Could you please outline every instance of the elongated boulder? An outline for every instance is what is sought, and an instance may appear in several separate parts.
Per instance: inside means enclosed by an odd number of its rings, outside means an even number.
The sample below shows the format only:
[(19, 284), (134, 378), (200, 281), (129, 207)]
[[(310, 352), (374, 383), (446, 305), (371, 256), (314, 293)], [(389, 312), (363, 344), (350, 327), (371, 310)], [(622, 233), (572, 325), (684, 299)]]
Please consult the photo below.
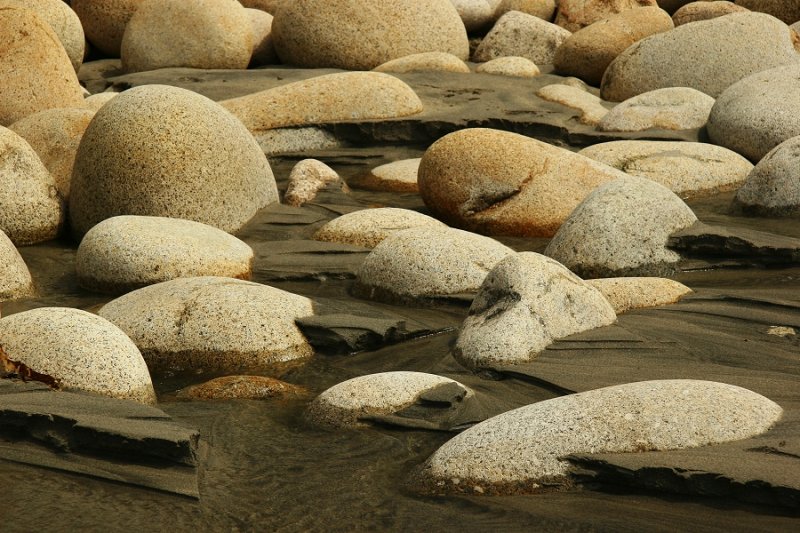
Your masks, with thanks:
[(118, 215), (164, 216), (199, 221), (232, 233), (237, 231), (262, 207), (278, 200), (277, 188), (267, 159), (254, 139), (241, 122), (213, 101), (187, 90), (159, 85), (147, 85), (125, 91), (101, 108), (85, 132), (76, 157), (70, 194), (70, 217), (73, 234), (78, 238), (100, 221)]
[(219, 400), (242, 399), (261, 400), (273, 398), (288, 398), (305, 396), (308, 392), (300, 387), (276, 379), (263, 376), (243, 375), (245, 376), (225, 376), (213, 379), (201, 384), (191, 386), (181, 391), (179, 397), (195, 400)]
[(554, 23), (572, 32), (575, 32), (594, 23), (625, 11), (645, 7), (658, 6), (656, 0), (558, 0), (558, 11)]
[(461, 130), (448, 135), (434, 143), (424, 154), (419, 169), (418, 182), (421, 196), (434, 215), (448, 224), (491, 235), (552, 236), (575, 207), (598, 185), (626, 175), (590, 159), (536, 140), (516, 134), (497, 130), (477, 128)]
[(468, 316), (462, 325), (453, 354), (461, 364), (473, 370), (529, 362), (554, 341), (572, 334), (611, 324), (617, 319), (613, 308), (601, 293), (554, 260), (533, 252), (523, 252), (506, 257), (493, 268), (484, 281), (473, 302)]
[(268, 286), (229, 278), (213, 277), (180, 278), (150, 286), (129, 293), (106, 304), (98, 313), (124, 330), (140, 349), (151, 371), (190, 370), (197, 372), (225, 372), (263, 369), (275, 364), (310, 357), (314, 351), (295, 324), (295, 319), (313, 314), (312, 301), (306, 298)]
[(676, 281), (667, 278), (649, 277), (624, 277), (622, 278), (604, 278), (587, 280), (587, 283), (597, 289), (609, 302), (617, 314), (621, 314), (629, 310), (654, 307), (674, 303), (686, 295), (692, 293), (691, 289)]
[(63, 107), (80, 107), (83, 100), (82, 90), (67, 53), (59, 43), (58, 37), (50, 26), (32, 11), (14, 6), (0, 6), (0, 87), (0, 126), (6, 126), (28, 115), (47, 109)]
[(371, 0), (341, 0), (334, 2), (319, 2), (315, 0), (295, 0), (285, 3), (274, 13), (273, 32), (277, 54), (283, 63), (304, 67), (334, 67), (350, 70), (369, 70), (389, 60), (416, 53), (437, 51), (450, 53), (463, 60), (467, 60), (469, 49), (465, 27), (450, 0), (399, 0), (391, 2), (375, 2)]
[(685, 24), (702, 20), (707, 20), (733, 13), (749, 11), (748, 9), (729, 1), (711, 1), (707, 0), (692, 2), (678, 9), (672, 16), (675, 26), (679, 26)]
[(32, 278), (27, 266), (14, 245), (2, 230), (0, 233), (0, 302), (7, 300), (11, 300), (31, 295), (35, 292)]
[(72, 0), (71, 5), (80, 19), (86, 36), (90, 43), (106, 54), (112, 57), (119, 57), (121, 44), (126, 26), (138, 7), (145, 0)]
[(375, 67), (374, 71), (390, 73), (425, 72), (447, 72), (470, 73), (470, 69), (465, 62), (454, 55), (442, 52), (425, 52), (394, 59)]
[(8, 357), (4, 361), (7, 369), (10, 361), (12, 367), (22, 365), (35, 372), (50, 378), (50, 385), (54, 382), (66, 389), (75, 389), (118, 398), (134, 400), (145, 403), (155, 403), (156, 398), (149, 372), (142, 355), (132, 341), (121, 330), (105, 319), (78, 309), (46, 307), (6, 316), (0, 320), (0, 344)]
[(782, 65), (799, 62), (800, 56), (795, 48), (796, 36), (785, 24), (771, 16), (759, 13), (735, 13), (727, 16), (680, 26), (670, 31), (650, 36), (629, 47), (610, 64), (602, 80), (601, 95), (605, 100), (622, 101), (639, 94), (666, 87), (691, 87), (716, 98), (728, 87), (751, 74)]
[(538, 65), (552, 63), (557, 49), (563, 44), (570, 35), (567, 30), (543, 20), (535, 16), (515, 11), (511, 11), (503, 15), (495, 24), (492, 29), (481, 42), (474, 54), (473, 59), (477, 62), (486, 62), (496, 58), (508, 56), (523, 57)]
[(800, 135), (786, 140), (777, 146), (761, 159), (747, 177), (745, 183), (737, 192), (735, 202), (748, 213), (769, 216), (792, 216), (800, 213), (800, 156)]
[(507, 56), (505, 57), (499, 57), (480, 64), (476, 68), (476, 73), (480, 73), (513, 77), (520, 77), (525, 78), (534, 77), (540, 75), (540, 70), (535, 63), (524, 57)]
[(640, 94), (618, 104), (603, 117), (597, 126), (600, 131), (641, 131), (652, 128), (679, 130), (701, 128), (707, 123), (715, 99), (697, 90), (686, 87), (669, 87)]
[(377, 208), (360, 210), (337, 217), (324, 225), (312, 236), (316, 240), (331, 242), (336, 242), (369, 248), (373, 248), (393, 233), (407, 229), (425, 227), (442, 228), (446, 227), (443, 223), (431, 217), (411, 210), (395, 208)]
[(376, 167), (368, 173), (361, 175), (352, 177), (347, 181), (353, 187), (371, 190), (398, 192), (418, 192), (417, 175), (421, 158), (412, 158), (414, 159), (399, 160)]
[(223, 106), (241, 120), (250, 131), (257, 132), (282, 127), (341, 122), (386, 119), (418, 114), (423, 109), (421, 100), (408, 85), (391, 75), (375, 72), (353, 72), (325, 75), (221, 102)]
[(545, 100), (557, 103), (576, 110), (579, 114), (578, 119), (582, 124), (597, 125), (608, 112), (608, 109), (602, 105), (602, 100), (598, 97), (583, 89), (568, 85), (562, 84), (552, 84), (541, 88), (535, 94)]
[(491, 418), (463, 432), (446, 443), (429, 458), (422, 469), (418, 482), (426, 489), (437, 492), (466, 492), (483, 493), (532, 492), (547, 484), (568, 484), (569, 464), (562, 457), (576, 453), (632, 452), (681, 449), (745, 439), (764, 433), (781, 418), (782, 410), (779, 405), (752, 391), (728, 384), (695, 380), (663, 380), (632, 383), (575, 394), (531, 404)]

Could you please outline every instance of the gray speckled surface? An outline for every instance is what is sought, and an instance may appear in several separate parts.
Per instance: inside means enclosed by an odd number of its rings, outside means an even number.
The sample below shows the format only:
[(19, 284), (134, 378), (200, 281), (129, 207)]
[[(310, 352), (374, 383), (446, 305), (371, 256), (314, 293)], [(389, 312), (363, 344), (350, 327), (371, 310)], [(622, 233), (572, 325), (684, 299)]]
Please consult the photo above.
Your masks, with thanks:
[(2, 231), (0, 231), (0, 301), (13, 299), (26, 296), (32, 295), (34, 291), (32, 278), (27, 266), (14, 245)]
[(476, 62), (485, 62), (502, 56), (515, 56), (524, 57), (536, 64), (552, 64), (556, 49), (572, 34), (563, 28), (532, 15), (515, 11), (503, 14), (475, 51), (473, 58)]
[(763, 214), (780, 215), (791, 214), (800, 211), (800, 175), (798, 168), (800, 149), (800, 135), (788, 139), (773, 149), (763, 158), (759, 162), (749, 174), (743, 186), (737, 192), (735, 201), (746, 208)]
[(704, 93), (688, 87), (670, 87), (646, 92), (628, 99), (618, 104), (605, 115), (598, 125), (600, 131), (641, 131), (653, 128), (680, 130), (704, 127), (707, 121), (715, 100)]
[(316, 240), (349, 244), (372, 249), (390, 235), (398, 231), (414, 228), (425, 227), (445, 228), (444, 224), (433, 218), (412, 210), (386, 207), (382, 208), (366, 209), (345, 214), (330, 221), (320, 228), (312, 237)]
[(588, 284), (599, 290), (609, 302), (617, 314), (634, 309), (653, 307), (674, 303), (693, 291), (681, 283), (667, 278), (649, 277), (623, 277), (621, 278), (604, 278), (587, 280)]

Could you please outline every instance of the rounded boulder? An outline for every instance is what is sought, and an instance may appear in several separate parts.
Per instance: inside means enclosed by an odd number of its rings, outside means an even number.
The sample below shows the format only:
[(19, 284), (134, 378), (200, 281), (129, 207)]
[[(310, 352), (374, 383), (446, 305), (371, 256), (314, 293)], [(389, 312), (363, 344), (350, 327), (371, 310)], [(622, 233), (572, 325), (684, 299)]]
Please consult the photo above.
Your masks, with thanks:
[(431, 217), (411, 210), (387, 207), (383, 208), (365, 209), (348, 213), (336, 218), (322, 226), (312, 237), (316, 240), (349, 244), (372, 249), (389, 236), (395, 232), (413, 228), (428, 227), (441, 228), (446, 227), (443, 223)]
[(676, 130), (700, 128), (706, 124), (715, 100), (704, 93), (688, 87), (669, 87), (640, 94), (621, 102), (609, 111), (598, 124), (598, 130), (603, 131), (641, 131), (653, 128)]
[(743, 186), (737, 191), (735, 202), (748, 213), (770, 216), (790, 216), (800, 214), (800, 135), (786, 140), (769, 152), (765, 157), (761, 159), (747, 177)]
[(739, 12), (746, 12), (748, 9), (729, 1), (707, 1), (692, 2), (683, 6), (674, 13), (672, 17), (675, 27), (692, 22), (712, 19), (717, 17)]
[(572, 32), (575, 32), (596, 22), (622, 12), (638, 8), (658, 6), (657, 0), (558, 0), (558, 11), (554, 23)]
[(552, 64), (556, 51), (567, 39), (571, 35), (569, 31), (535, 16), (515, 11), (511, 11), (500, 17), (491, 30), (481, 42), (474, 53), (473, 60), (477, 62), (485, 62), (501, 57), (513, 56), (526, 58), (537, 65)]
[(90, 43), (106, 55), (113, 57), (119, 57), (121, 44), (127, 23), (144, 0), (72, 0), (71, 5), (81, 21), (86, 37)]
[(34, 294), (34, 287), (32, 278), (27, 266), (18, 251), (14, 245), (4, 232), (0, 231), (0, 274), (0, 302), (7, 300), (13, 300)]

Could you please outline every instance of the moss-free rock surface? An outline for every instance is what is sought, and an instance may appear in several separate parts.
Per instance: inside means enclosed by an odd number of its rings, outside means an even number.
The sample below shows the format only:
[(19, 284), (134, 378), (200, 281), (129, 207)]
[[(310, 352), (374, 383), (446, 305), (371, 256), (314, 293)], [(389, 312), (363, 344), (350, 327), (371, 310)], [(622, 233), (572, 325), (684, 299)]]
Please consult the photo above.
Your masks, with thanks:
[(594, 23), (622, 12), (639, 8), (657, 6), (656, 0), (558, 0), (558, 8), (555, 23), (570, 31), (575, 32)]
[(669, 87), (640, 94), (621, 102), (609, 111), (598, 124), (598, 129), (602, 131), (612, 131), (635, 132), (654, 128), (676, 130), (683, 130), (703, 127), (707, 123), (710, 112), (715, 102), (714, 98), (694, 89), (686, 87)]
[(786, 140), (777, 146), (761, 159), (748, 175), (745, 182), (737, 192), (735, 200), (737, 204), (750, 213), (771, 216), (778, 216), (795, 215), (800, 212), (800, 148), (800, 135)]
[(72, 0), (71, 5), (80, 19), (86, 36), (90, 43), (106, 54), (112, 57), (119, 57), (121, 44), (127, 23), (144, 0)]
[(492, 29), (481, 42), (473, 56), (475, 62), (485, 62), (499, 57), (512, 56), (524, 57), (538, 65), (552, 63), (557, 49), (570, 36), (570, 32), (556, 25), (543, 20), (538, 17), (515, 11), (511, 11), (503, 15), (495, 24)]
[(447, 226), (432, 217), (410, 210), (395, 208), (376, 208), (361, 210), (346, 214), (336, 218), (327, 223), (314, 234), (314, 239), (329, 242), (336, 242), (369, 248), (373, 248), (393, 233), (407, 229), (422, 227), (442, 228)]
[(587, 280), (588, 284), (599, 290), (609, 302), (618, 315), (629, 310), (654, 307), (674, 303), (680, 300), (684, 296), (693, 291), (681, 283), (667, 278), (649, 277), (624, 277), (620, 278), (603, 278)]
[(27, 266), (14, 245), (4, 233), (0, 230), (0, 302), (6, 300), (10, 300), (32, 295), (34, 292), (33, 280)]

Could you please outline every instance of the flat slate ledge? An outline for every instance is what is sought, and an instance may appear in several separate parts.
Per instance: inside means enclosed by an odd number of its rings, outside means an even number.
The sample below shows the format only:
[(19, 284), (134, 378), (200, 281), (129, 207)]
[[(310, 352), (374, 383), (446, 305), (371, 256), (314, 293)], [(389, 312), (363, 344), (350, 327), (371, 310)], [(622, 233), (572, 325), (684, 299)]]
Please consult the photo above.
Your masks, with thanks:
[(159, 409), (135, 402), (79, 393), (54, 391), (39, 383), (28, 383), (0, 379), (0, 459), (65, 471), (156, 489), (199, 499), (197, 470), (201, 455), (198, 431), (175, 424), (168, 415)]

